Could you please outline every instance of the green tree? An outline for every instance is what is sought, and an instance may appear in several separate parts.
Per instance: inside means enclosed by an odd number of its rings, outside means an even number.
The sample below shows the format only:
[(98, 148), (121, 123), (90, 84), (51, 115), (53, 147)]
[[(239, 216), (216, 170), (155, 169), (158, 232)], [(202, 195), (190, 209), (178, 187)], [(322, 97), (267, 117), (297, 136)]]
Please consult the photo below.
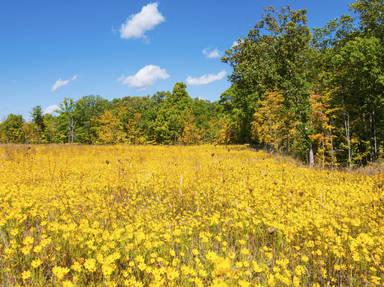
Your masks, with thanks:
[(68, 143), (74, 143), (75, 139), (75, 129), (76, 125), (75, 112), (75, 103), (73, 99), (69, 99), (65, 98), (63, 102), (62, 104), (61, 102), (58, 112), (58, 125), (57, 127), (59, 131), (60, 135), (60, 141), (62, 141)]
[(173, 144), (177, 143), (183, 131), (183, 129), (188, 119), (188, 115), (190, 114), (191, 110), (192, 100), (188, 94), (186, 90), (186, 85), (183, 83), (175, 83), (172, 93), (168, 93), (164, 101), (162, 101), (161, 106), (156, 117), (154, 125), (154, 130), (156, 142), (163, 144)]
[[(340, 50), (335, 52), (332, 62), (332, 73), (331, 84), (333, 88), (334, 104), (339, 107), (340, 113), (340, 119), (344, 124), (345, 141), (347, 152), (347, 160), (349, 164), (353, 161), (353, 150), (357, 151), (360, 163), (375, 160), (378, 156), (378, 147), (382, 139), (378, 139), (378, 135), (382, 133), (383, 124), (384, 102), (384, 59), (383, 61), (384, 50), (379, 39), (373, 37), (365, 38), (358, 37), (347, 42)], [(353, 137), (355, 140), (356, 147), (351, 146)]]
[(370, 37), (372, 36), (380, 39), (381, 43), (384, 43), (384, 0), (358, 0), (351, 5), (352, 10), (359, 15), (359, 20), (360, 30), (363, 35)]
[(238, 88), (235, 82), (232, 86), (221, 94), (219, 102), (222, 106), (227, 117), (226, 118), (227, 122), (231, 128), (231, 139), (227, 139), (230, 141), (242, 143), (250, 142), (251, 138), (252, 138), (250, 133), (251, 127), (252, 118), (255, 111), (255, 106), (257, 102), (260, 98), (258, 92), (250, 92), (242, 90)]
[(60, 123), (62, 120), (62, 118), (56, 117), (51, 114), (45, 114), (43, 119), (45, 128), (43, 137), (44, 139), (44, 143), (62, 143), (63, 139), (60, 127)]
[(231, 98), (233, 109), (239, 115), (241, 131), (241, 141), (250, 139), (252, 117), (256, 108), (255, 104), (267, 94), (272, 91), (281, 91), (284, 99), (283, 103), (286, 111), (294, 117), (293, 121), (299, 123), (297, 128), (300, 135), (291, 145), (295, 146), (290, 149), (300, 156), (305, 157), (310, 145), (307, 130), (309, 110), (309, 91), (313, 80), (312, 65), (311, 32), (307, 25), (306, 10), (292, 10), (289, 6), (277, 11), (273, 8), (267, 8), (264, 16), (247, 35), (244, 39), (240, 39), (234, 47), (227, 51), (223, 61), (229, 63), (233, 68), (233, 72), (230, 78), (234, 86), (229, 95), (224, 95), (225, 99)]
[(6, 119), (1, 123), (0, 128), (2, 136), (1, 137), (4, 143), (24, 143), (25, 139), (24, 129), (23, 131), (24, 120), (22, 116), (21, 115), (9, 114)]
[(74, 132), (76, 136), (75, 142), (82, 143), (90, 144), (96, 141), (96, 129), (95, 131), (96, 119), (109, 107), (109, 102), (101, 97), (99, 96), (91, 96), (84, 96), (74, 103), (73, 118), (76, 124)]
[(37, 138), (37, 142), (42, 142), (45, 129), (44, 117), (43, 112), (41, 106), (38, 106), (34, 107), (31, 113), (32, 121), (36, 130)]

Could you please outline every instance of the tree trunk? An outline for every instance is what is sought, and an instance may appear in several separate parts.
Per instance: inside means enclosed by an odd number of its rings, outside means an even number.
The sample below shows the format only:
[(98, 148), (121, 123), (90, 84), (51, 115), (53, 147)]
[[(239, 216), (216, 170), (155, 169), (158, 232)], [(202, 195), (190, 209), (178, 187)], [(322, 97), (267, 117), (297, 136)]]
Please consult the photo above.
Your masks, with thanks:
[(349, 113), (346, 113), (345, 124), (345, 130), (347, 143), (348, 159), (348, 165), (350, 168), (352, 161), (352, 154), (351, 145), (350, 128), (350, 122)]
[(70, 144), (71, 142), (71, 145), (74, 141), (74, 120), (71, 116), (68, 123), (68, 130), (69, 134), (68, 135), (68, 140)]
[(313, 167), (315, 162), (314, 161), (314, 156), (313, 147), (312, 143), (310, 143), (309, 150), (309, 166), (312, 167)]
[(373, 153), (372, 160), (376, 160), (378, 157), (377, 143), (376, 128), (375, 114), (375, 110), (373, 108), (371, 115), (371, 137), (372, 147)]

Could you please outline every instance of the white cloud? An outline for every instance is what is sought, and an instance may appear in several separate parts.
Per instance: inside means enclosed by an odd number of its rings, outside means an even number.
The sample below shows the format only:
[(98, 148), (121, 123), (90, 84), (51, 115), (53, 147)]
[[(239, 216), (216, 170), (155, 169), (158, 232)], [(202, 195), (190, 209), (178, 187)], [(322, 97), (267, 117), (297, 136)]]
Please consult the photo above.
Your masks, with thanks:
[(233, 42), (232, 46), (230, 47), (233, 48), (234, 48), (242, 43), (244, 41), (241, 39), (238, 40)]
[(152, 85), (157, 81), (160, 80), (164, 80), (170, 77), (166, 70), (159, 67), (160, 66), (152, 65), (147, 65), (142, 68), (135, 74), (130, 76), (124, 76), (124, 75), (119, 78), (118, 81), (124, 85), (127, 85), (131, 87), (142, 89), (146, 88)]
[(121, 25), (120, 32), (120, 36), (125, 39), (134, 38), (140, 38), (145, 37), (145, 32), (150, 30), (165, 21), (165, 17), (158, 11), (158, 3), (151, 3), (142, 7), (141, 11), (139, 13), (131, 15), (126, 21), (125, 23)]
[(52, 105), (47, 107), (43, 110), (43, 114), (52, 114), (56, 112), (58, 109), (59, 111), (59, 106), (57, 105)]
[(58, 79), (54, 84), (52, 87), (52, 92), (54, 92), (64, 86), (69, 84), (70, 80), (64, 80)]
[(188, 76), (186, 80), (186, 83), (189, 85), (206, 85), (211, 83), (217, 81), (224, 79), (227, 74), (225, 70), (223, 70), (215, 74), (211, 74), (203, 75), (199, 77), (194, 77)]
[(79, 76), (75, 75), (71, 78), (66, 80), (58, 79), (54, 84), (52, 87), (51, 91), (54, 92), (63, 87), (67, 85), (72, 81), (76, 80), (78, 77)]
[(220, 58), (220, 52), (217, 48), (213, 49), (207, 49), (207, 48), (202, 51), (205, 56), (210, 59)]

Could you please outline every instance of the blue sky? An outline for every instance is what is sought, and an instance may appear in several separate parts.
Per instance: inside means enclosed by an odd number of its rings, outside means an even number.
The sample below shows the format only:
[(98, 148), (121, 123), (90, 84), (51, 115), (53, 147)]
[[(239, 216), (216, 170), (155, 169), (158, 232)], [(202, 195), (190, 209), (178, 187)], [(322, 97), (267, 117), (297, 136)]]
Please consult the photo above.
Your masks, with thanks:
[(352, 1), (340, 0), (293, 0), (289, 1), (255, 0), (162, 0), (156, 1), (122, 0), (0, 0), (0, 120), (11, 112), (28, 116), (33, 106), (40, 105), (44, 108), (60, 103), (64, 97), (78, 98), (91, 94), (100, 95), (108, 99), (120, 97), (151, 94), (160, 90), (170, 90), (175, 82), (188, 80), (188, 92), (194, 97), (216, 100), (229, 85), (226, 77), (231, 71), (229, 66), (221, 62), (216, 56), (232, 45), (234, 41), (247, 33), (260, 18), (263, 12), (263, 7), (271, 5), (278, 7), (288, 4), (295, 8), (307, 8), (310, 26), (315, 27), (322, 26), (329, 20), (348, 12), (348, 6)]

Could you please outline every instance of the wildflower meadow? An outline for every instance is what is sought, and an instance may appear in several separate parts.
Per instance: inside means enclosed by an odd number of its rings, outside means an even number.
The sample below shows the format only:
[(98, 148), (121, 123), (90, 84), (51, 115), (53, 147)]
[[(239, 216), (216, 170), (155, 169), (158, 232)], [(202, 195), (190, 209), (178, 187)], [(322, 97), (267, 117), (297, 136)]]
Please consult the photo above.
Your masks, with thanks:
[(252, 150), (244, 146), (0, 146), (0, 286), (158, 286), (312, 286), (384, 286), (384, 175), (369, 175), (340, 171), (313, 169), (302, 166), (291, 160)]

